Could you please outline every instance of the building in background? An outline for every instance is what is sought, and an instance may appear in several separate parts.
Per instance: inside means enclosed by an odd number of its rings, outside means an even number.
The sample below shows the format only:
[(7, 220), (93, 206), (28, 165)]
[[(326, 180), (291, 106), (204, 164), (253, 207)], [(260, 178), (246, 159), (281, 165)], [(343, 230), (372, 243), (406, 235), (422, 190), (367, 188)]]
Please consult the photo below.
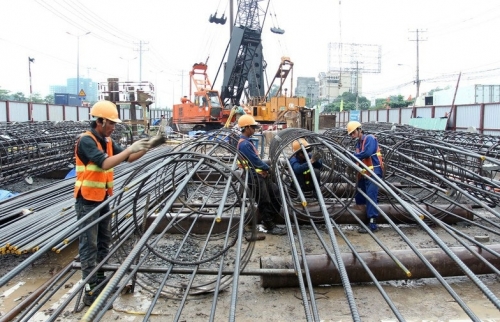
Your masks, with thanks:
[(327, 73), (323, 72), (319, 73), (318, 78), (319, 79), (318, 86), (318, 99), (322, 102), (326, 102), (330, 103), (339, 96), (346, 92), (357, 93), (362, 96), (362, 73), (349, 73), (341, 74), (338, 72), (333, 72), (331, 71)]
[[(91, 103), (98, 101), (98, 89), (97, 82), (92, 81), (92, 79), (88, 78), (80, 78), (80, 90), (84, 91), (86, 95), (83, 101)], [(78, 95), (77, 90), (77, 78), (67, 78), (67, 86), (61, 85), (51, 85), (49, 88), (49, 92), (53, 95), (57, 93), (62, 94)]]
[(56, 93), (67, 93), (67, 86), (61, 85), (50, 85), (49, 88), (49, 94), (54, 95)]
[(313, 106), (318, 100), (318, 83), (314, 77), (297, 77), (297, 85), (295, 89), (295, 97), (305, 97), (306, 99), (307, 105)]
[[(93, 80), (89, 78), (85, 78), (79, 77), (80, 84), (79, 88), (84, 91), (86, 95), (85, 100), (92, 103), (98, 101), (98, 89), (97, 82), (91, 81)], [(74, 94), (78, 95), (77, 78), (67, 78), (67, 93)]]

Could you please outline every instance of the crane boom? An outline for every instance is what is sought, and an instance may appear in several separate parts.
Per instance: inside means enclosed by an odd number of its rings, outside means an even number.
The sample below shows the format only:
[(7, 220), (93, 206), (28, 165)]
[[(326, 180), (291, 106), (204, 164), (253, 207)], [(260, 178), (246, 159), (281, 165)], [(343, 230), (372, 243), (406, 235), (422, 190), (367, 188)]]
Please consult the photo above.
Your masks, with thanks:
[(240, 0), (235, 22), (235, 26), (232, 31), (230, 42), (230, 47), (225, 68), (221, 93), (221, 97), (225, 106), (230, 106), (239, 105), (246, 86), (248, 91), (247, 96), (255, 97), (260, 96), (264, 96), (264, 70), (265, 62), (263, 58), (262, 44), (261, 37), (263, 25), (269, 4), (269, 1), (265, 10), (261, 9), (258, 3), (263, 0)]

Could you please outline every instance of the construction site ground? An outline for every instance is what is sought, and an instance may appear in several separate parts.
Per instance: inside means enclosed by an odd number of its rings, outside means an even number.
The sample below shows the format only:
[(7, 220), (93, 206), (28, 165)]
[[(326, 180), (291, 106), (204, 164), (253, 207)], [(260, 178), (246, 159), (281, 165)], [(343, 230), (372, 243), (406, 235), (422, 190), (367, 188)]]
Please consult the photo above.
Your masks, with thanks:
[[(470, 321), (470, 319), (435, 278), (411, 280), (398, 280), (382, 282), (383, 287), (402, 314), (409, 321)], [(241, 276), (239, 282), (236, 321), (306, 321), (299, 288), (270, 289), (261, 287), (259, 276)], [(74, 259), (77, 254), (76, 243), (59, 254), (50, 253), (43, 256), (8, 284), (0, 288), (0, 319), (26, 296)], [(359, 283), (352, 286), (355, 299), (362, 321), (393, 321), (397, 320), (374, 285), (370, 283)], [(483, 321), (500, 321), (500, 312), (467, 277), (450, 277), (446, 279), (456, 292), (479, 317)], [(314, 288), (318, 303), (323, 303), (318, 314), (324, 321), (352, 321), (351, 314), (342, 285), (326, 285)], [(101, 321), (142, 321), (152, 296), (137, 287), (134, 293), (121, 295), (113, 304), (113, 309), (108, 311)], [(290, 256), (289, 237), (266, 235), (265, 240), (256, 242), (252, 258), (247, 267), (258, 270), (261, 257), (272, 256)], [(210, 293), (190, 300), (186, 304), (182, 314), (184, 321), (208, 321), (213, 298)], [(343, 225), (341, 227), (360, 252), (381, 251), (369, 235), (357, 233), (357, 226)], [(173, 320), (180, 302), (169, 299), (160, 299), (154, 310), (151, 321)], [(434, 248), (435, 244), (423, 230), (415, 225), (401, 225), (400, 227), (415, 243), (418, 248)], [(391, 250), (406, 249), (409, 248), (390, 227), (383, 225), (377, 235)], [(229, 315), (231, 288), (220, 294), (216, 312), (215, 321), (227, 320)], [(5, 255), (0, 258), (0, 277), (8, 272), (29, 255), (18, 256)], [(494, 274), (480, 276), (481, 281), (496, 295), (500, 294), (500, 278)], [(57, 321), (79, 321), (88, 308), (79, 313), (73, 313), (73, 301), (57, 319)], [(38, 312), (30, 321), (45, 321), (53, 308), (58, 306), (58, 301), (50, 301), (43, 310)], [(79, 281), (80, 275), (78, 271), (66, 284), (66, 288), (60, 291), (60, 299)], [(324, 251), (322, 245), (306, 242), (306, 251), (311, 254), (320, 254)], [(474, 227), (459, 224), (455, 226), (471, 237), (475, 237)], [(313, 230), (306, 226), (300, 227), (306, 241), (308, 234), (314, 234)], [(339, 237), (339, 244), (342, 252), (347, 252), (347, 248)], [(450, 246), (458, 246), (450, 239), (442, 238)], [(432, 227), (439, 236), (443, 235), (439, 227)], [(499, 244), (500, 240), (492, 239), (486, 243)], [(35, 184), (43, 184), (44, 180), (35, 180)]]

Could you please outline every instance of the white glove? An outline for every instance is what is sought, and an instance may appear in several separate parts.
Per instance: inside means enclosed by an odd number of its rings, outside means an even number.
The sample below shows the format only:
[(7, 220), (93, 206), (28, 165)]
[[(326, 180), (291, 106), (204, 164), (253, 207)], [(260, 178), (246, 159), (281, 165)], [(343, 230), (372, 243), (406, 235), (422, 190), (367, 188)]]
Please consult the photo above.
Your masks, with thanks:
[(146, 150), (149, 150), (150, 146), (149, 140), (148, 138), (144, 138), (135, 142), (129, 147), (132, 153), (135, 153)]

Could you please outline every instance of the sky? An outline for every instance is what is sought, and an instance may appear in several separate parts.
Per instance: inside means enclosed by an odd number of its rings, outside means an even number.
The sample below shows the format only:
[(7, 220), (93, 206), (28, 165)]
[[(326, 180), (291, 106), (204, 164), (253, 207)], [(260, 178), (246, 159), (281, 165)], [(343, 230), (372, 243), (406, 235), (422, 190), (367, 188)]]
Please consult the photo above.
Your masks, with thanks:
[[(66, 79), (76, 77), (78, 68), (80, 77), (89, 77), (98, 82), (105, 82), (108, 77), (116, 77), (124, 81), (149, 81), (155, 84), (158, 106), (163, 107), (177, 103), (182, 95), (189, 95), (189, 71), (194, 63), (207, 61), (209, 77), (216, 88), (220, 90), (225, 50), (229, 41), (229, 18), (225, 25), (212, 24), (207, 21), (211, 14), (229, 15), (229, 0), (184, 0), (180, 1), (140, 0), (2, 0), (2, 18), (0, 22), (0, 88), (29, 95), (29, 57), (36, 58), (31, 67), (33, 93), (49, 94), (49, 85), (66, 85)], [(269, 0), (260, 0), (259, 5), (264, 9), (268, 6), (263, 28), (262, 41), (267, 69), (267, 77), (270, 81), (278, 68), (282, 56), (289, 56), (293, 64), (293, 86), (288, 79), (285, 87), (296, 87), (296, 77), (316, 77), (329, 69), (329, 45), (337, 43), (376, 46), (381, 48), (381, 73), (363, 73), (362, 95), (370, 99), (383, 98), (392, 95), (416, 96), (415, 82), (418, 61), (421, 94), (433, 89), (457, 86), (458, 74), (462, 73), (459, 86), (500, 84), (500, 59), (497, 33), (500, 28), (500, 0)], [(271, 26), (286, 30), (282, 36), (270, 32)], [(418, 59), (416, 36), (419, 30)]]

